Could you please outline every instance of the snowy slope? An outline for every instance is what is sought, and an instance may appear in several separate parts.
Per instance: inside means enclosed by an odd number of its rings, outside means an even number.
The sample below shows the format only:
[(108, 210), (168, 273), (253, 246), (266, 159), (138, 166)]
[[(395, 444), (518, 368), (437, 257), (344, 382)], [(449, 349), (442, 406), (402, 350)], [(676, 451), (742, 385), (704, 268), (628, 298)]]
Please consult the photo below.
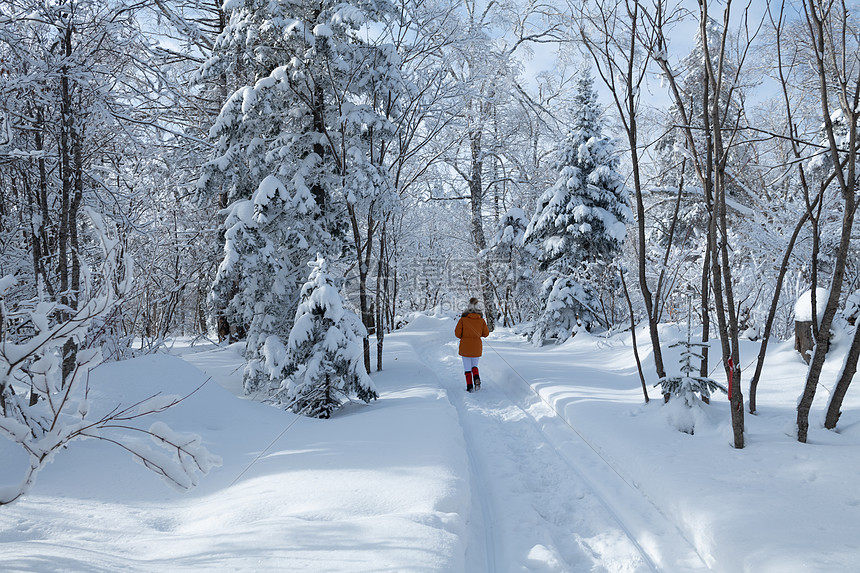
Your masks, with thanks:
[[(809, 445), (799, 444), (790, 435), (805, 368), (789, 343), (774, 348), (759, 393), (759, 415), (747, 417), (747, 449), (732, 450), (727, 402), (720, 396), (696, 415), (695, 435), (678, 432), (671, 423), (680, 411), (657, 400), (644, 404), (627, 335), (606, 339), (580, 335), (562, 346), (535, 348), (507, 330), (494, 333), (487, 342), (481, 365), (483, 390), (466, 395), (450, 318), (418, 317), (405, 329), (386, 337), (385, 370), (372, 375), (382, 397), (370, 405), (352, 404), (329, 421), (301, 418), (238, 395), (241, 375), (240, 347), (176, 346), (177, 357), (161, 355), (101, 366), (93, 374), (93, 386), (104, 400), (131, 401), (160, 390), (172, 394), (190, 392), (212, 376), (191, 398), (161, 416), (177, 430), (195, 432), (223, 461), (191, 493), (176, 493), (118, 449), (93, 441), (75, 443), (41, 474), (33, 492), (19, 503), (0, 509), (0, 571), (604, 571), (849, 572), (860, 562), (860, 402), (856, 390), (849, 391), (838, 433), (822, 430), (818, 416), (811, 420)], [(0, 464), (0, 478), (11, 481), (13, 464)], [(814, 409), (819, 417), (827, 392), (822, 388)], [(14, 461), (6, 444), (0, 443), (0, 459)], [(754, 358), (758, 348), (750, 343), (743, 366)], [(833, 352), (844, 351), (845, 341), (836, 340)], [(647, 343), (639, 346), (649, 368)], [(681, 333), (666, 328), (667, 340)], [(823, 380), (833, 380), (835, 363)]]

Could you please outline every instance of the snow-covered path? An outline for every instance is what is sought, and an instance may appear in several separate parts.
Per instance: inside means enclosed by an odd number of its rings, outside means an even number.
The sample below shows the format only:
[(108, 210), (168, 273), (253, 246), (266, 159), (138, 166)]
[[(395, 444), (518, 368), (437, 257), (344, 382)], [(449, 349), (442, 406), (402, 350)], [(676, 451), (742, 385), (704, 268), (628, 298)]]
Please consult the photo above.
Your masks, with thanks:
[[(663, 515), (586, 443), (576, 430), (535, 393), (524, 376), (505, 357), (521, 352), (523, 339), (492, 337), (486, 341), (481, 367), (484, 383), (479, 393), (466, 394), (456, 344), (444, 331), (427, 330), (424, 338), (413, 338), (413, 347), (430, 370), (435, 370), (457, 411), (463, 429), (472, 478), (473, 511), (470, 524), (471, 540), (466, 557), (470, 571), (703, 571), (708, 569), (690, 545)], [(520, 359), (519, 366), (529, 372), (539, 365)]]

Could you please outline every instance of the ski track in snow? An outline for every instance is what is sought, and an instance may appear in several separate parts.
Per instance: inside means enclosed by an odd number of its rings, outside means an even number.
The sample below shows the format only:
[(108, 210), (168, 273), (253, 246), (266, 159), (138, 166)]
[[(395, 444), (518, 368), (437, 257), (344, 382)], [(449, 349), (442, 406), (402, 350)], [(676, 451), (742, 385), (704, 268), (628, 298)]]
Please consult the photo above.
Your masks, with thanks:
[[(570, 425), (548, 406), (511, 366), (501, 359), (506, 343), (495, 340), (486, 341), (481, 366), (484, 382), (479, 392), (466, 394), (455, 340), (429, 335), (419, 348), (412, 346), (430, 370), (438, 371), (460, 418), (469, 457), (474, 501), (471, 523), (472, 539), (479, 547), (467, 549), (466, 562), (477, 570), (492, 572), (524, 571), (563, 572), (575, 571), (658, 572), (708, 571), (708, 567), (674, 525), (611, 467)], [(589, 462), (584, 470), (578, 468), (585, 461)], [(427, 352), (427, 348), (438, 348), (439, 352)]]

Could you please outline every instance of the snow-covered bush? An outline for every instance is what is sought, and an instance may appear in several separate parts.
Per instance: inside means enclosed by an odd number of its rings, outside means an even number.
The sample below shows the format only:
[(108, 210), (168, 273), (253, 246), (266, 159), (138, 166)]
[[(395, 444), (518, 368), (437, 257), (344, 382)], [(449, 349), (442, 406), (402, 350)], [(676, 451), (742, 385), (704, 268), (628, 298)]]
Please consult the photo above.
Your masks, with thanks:
[(311, 417), (328, 418), (353, 395), (366, 402), (378, 397), (374, 384), (364, 369), (361, 340), (366, 334), (366, 329), (354, 313), (344, 308), (344, 302), (328, 272), (326, 260), (318, 256), (317, 261), (308, 264), (312, 269), (308, 280), (302, 288), (301, 299), (286, 348), (273, 336), (266, 341), (266, 357), (273, 366), (282, 364), (287, 374), (281, 385), (279, 397), (294, 412)]
[[(4, 295), (15, 283), (14, 276), (0, 278), (0, 309), (3, 337), (0, 341), (0, 436), (19, 446), (26, 454), (27, 462), (21, 466), (21, 482), (9, 485), (0, 485), (0, 505), (14, 502), (31, 489), (40, 470), (52, 461), (55, 454), (75, 440), (93, 438), (113, 443), (127, 450), (148, 469), (154, 471), (170, 484), (181, 489), (189, 489), (198, 483), (198, 477), (220, 461), (201, 445), (198, 437), (178, 434), (159, 421), (148, 428), (137, 425), (150, 414), (161, 412), (180, 402), (182, 397), (157, 397), (127, 406), (119, 404), (94, 408), (89, 399), (89, 371), (101, 362), (101, 348), (80, 348), (94, 320), (104, 319), (131, 288), (132, 264), (127, 258), (123, 262), (125, 274), (114, 289), (113, 279), (117, 274), (118, 242), (108, 239), (98, 216), (88, 213), (102, 240), (104, 262), (99, 271), (102, 280), (95, 280), (90, 272), (85, 273), (86, 279), (79, 292), (77, 308), (64, 307), (55, 302), (37, 301), (7, 309)], [(139, 444), (124, 437), (129, 430), (149, 436), (169, 454)], [(14, 341), (7, 336), (9, 323), (30, 326), (31, 335), (27, 339)], [(91, 409), (108, 413), (91, 416)]]

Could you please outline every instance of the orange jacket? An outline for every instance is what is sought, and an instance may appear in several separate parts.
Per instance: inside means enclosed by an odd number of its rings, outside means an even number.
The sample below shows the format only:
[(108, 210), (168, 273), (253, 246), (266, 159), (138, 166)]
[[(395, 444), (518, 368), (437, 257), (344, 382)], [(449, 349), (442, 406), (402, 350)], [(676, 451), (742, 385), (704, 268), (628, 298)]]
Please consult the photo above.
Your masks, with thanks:
[(459, 350), (459, 355), (469, 357), (480, 357), (482, 354), (482, 343), (481, 338), (489, 336), (488, 326), (479, 313), (469, 313), (460, 318), (455, 328), (455, 336), (460, 339)]

